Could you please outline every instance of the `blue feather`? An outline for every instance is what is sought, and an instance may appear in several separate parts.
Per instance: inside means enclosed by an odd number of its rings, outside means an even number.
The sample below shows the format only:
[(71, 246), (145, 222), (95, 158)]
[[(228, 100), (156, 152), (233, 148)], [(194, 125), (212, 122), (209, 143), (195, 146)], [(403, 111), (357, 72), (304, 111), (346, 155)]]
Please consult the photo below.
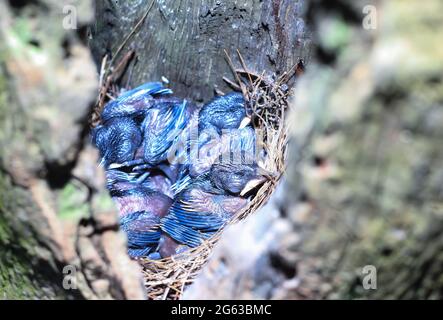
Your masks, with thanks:
[(222, 227), (226, 222), (224, 219), (210, 212), (191, 212), (184, 208), (182, 202), (178, 199), (171, 207), (167, 215), (161, 221), (161, 229), (169, 235), (175, 240), (191, 247), (195, 247), (201, 244), (202, 241), (209, 238)]
[(101, 116), (102, 123), (106, 123), (110, 119), (114, 117), (122, 117), (131, 116), (133, 117), (142, 114), (152, 107), (154, 100), (153, 98), (164, 95), (172, 94), (172, 90), (163, 87), (162, 82), (150, 82), (128, 91), (122, 94), (116, 99), (111, 101), (105, 106)]
[(101, 125), (95, 128), (92, 132), (92, 142), (96, 145), (100, 152), (102, 159), (101, 161), (105, 167), (109, 166), (111, 163), (118, 162), (118, 163), (128, 161), (132, 159), (136, 150), (139, 146), (141, 144), (142, 138), (140, 130), (134, 120), (127, 118), (113, 118), (104, 125)]
[(211, 126), (215, 127), (220, 134), (223, 129), (237, 129), (246, 115), (246, 110), (244, 106), (244, 99), (241, 93), (234, 92), (223, 96), (217, 97), (202, 107), (199, 113), (199, 130), (202, 130)]
[(121, 229), (126, 233), (128, 241), (128, 248), (131, 249), (144, 250), (143, 252), (149, 253), (153, 249), (157, 246), (160, 239), (161, 233), (158, 224), (152, 219), (152, 215), (145, 211), (139, 211), (127, 215), (121, 218), (120, 223)]
[(144, 133), (144, 141), (143, 145), (144, 151), (144, 160), (150, 164), (157, 164), (162, 161), (166, 160), (168, 150), (178, 137), (187, 124), (186, 109), (187, 103), (185, 99), (182, 104), (174, 104), (161, 109), (151, 110), (143, 122), (142, 126)]
[(128, 248), (128, 255), (133, 258), (140, 258), (144, 257), (149, 256), (150, 252), (151, 252), (152, 248), (148, 247), (144, 248), (138, 248), (136, 249), (132, 248)]

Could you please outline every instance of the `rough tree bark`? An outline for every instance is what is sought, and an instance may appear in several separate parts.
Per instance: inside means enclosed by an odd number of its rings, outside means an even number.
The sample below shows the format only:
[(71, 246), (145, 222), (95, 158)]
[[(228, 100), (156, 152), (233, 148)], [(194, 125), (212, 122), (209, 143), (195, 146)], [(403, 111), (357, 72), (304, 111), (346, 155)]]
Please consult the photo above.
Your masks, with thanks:
[(206, 101), (214, 96), (214, 89), (231, 90), (222, 79), (222, 76), (233, 77), (226, 61), (224, 49), (237, 61), (236, 49), (240, 50), (249, 68), (259, 73), (266, 70), (269, 74), (285, 72), (300, 59), (308, 60), (310, 48), (309, 36), (302, 18), (304, 1), (283, 0), (263, 1), (212, 0), (168, 1), (163, 0), (149, 1), (131, 0), (127, 1), (101, 1), (97, 3), (95, 23), (92, 32), (91, 48), (98, 66), (107, 53), (110, 59), (151, 6), (151, 8), (142, 25), (126, 45), (120, 56), (131, 49), (135, 50), (136, 58), (122, 82), (123, 85), (132, 87), (147, 81), (159, 81), (163, 75), (171, 81), (171, 86), (177, 96), (199, 102)]
[[(97, 94), (97, 79), (93, 62), (88, 48), (80, 40), (80, 35), (93, 18), (92, 2), (87, 1), (75, 2), (43, 1), (36, 2), (18, 1), (0, 1), (0, 150), (0, 298), (59, 298), (144, 298), (142, 283), (137, 275), (137, 265), (129, 260), (125, 252), (124, 237), (118, 232), (116, 215), (112, 204), (104, 188), (104, 175), (97, 167), (97, 154), (87, 143), (88, 126), (87, 119)], [(63, 28), (63, 7), (68, 4), (74, 4), (78, 19), (78, 31)]]
[[(235, 50), (239, 48), (251, 70), (281, 74), (301, 58), (307, 60), (309, 55), (309, 40), (302, 18), (302, 1), (155, 1), (145, 20), (128, 41), (124, 41), (151, 4), (151, 1), (97, 1), (95, 19), (92, 15), (92, 3), (88, 1), (64, 1), (41, 0), (36, 2), (0, 2), (1, 44), (0, 67), (0, 112), (2, 125), (0, 131), (1, 154), (0, 171), (1, 206), (0, 225), (0, 294), (7, 298), (142, 298), (143, 291), (137, 266), (129, 261), (124, 249), (124, 238), (117, 228), (115, 210), (103, 186), (103, 172), (97, 168), (97, 153), (89, 146), (87, 119), (98, 93), (96, 73), (105, 54), (117, 61), (130, 49), (135, 50), (135, 56), (120, 84), (126, 87), (132, 87), (147, 81), (159, 80), (163, 76), (168, 77), (177, 95), (199, 102), (214, 97), (214, 89), (229, 90), (221, 76), (232, 77), (222, 49), (226, 49), (235, 58)], [(79, 30), (63, 29), (63, 7), (72, 4), (78, 16)], [(65, 290), (63, 268), (68, 265), (75, 266), (77, 290)], [(91, 64), (92, 58), (82, 41), (87, 25), (92, 22), (90, 43), (96, 65)], [(124, 47), (119, 56), (113, 56), (123, 42)]]
[[(281, 252), (288, 252), (297, 266), (300, 283), (298, 290), (315, 298), (441, 299), (443, 295), (443, 188), (443, 152), (440, 141), (443, 137), (443, 47), (439, 40), (443, 35), (442, 1), (413, 2), (395, 1), (340, 1), (341, 5), (331, 8), (326, 0), (312, 1), (308, 12), (316, 38), (318, 63), (310, 68), (297, 90), (297, 112), (293, 113), (294, 129), (294, 151), (302, 150), (293, 160), (298, 164), (292, 167), (293, 193), (300, 195), (304, 201), (285, 211), (293, 217), (294, 230), (301, 230), (301, 243), (281, 247)], [(364, 288), (364, 279), (369, 269), (364, 266), (374, 266), (377, 271), (376, 288)], [(286, 297), (297, 297), (297, 290), (292, 290)]]

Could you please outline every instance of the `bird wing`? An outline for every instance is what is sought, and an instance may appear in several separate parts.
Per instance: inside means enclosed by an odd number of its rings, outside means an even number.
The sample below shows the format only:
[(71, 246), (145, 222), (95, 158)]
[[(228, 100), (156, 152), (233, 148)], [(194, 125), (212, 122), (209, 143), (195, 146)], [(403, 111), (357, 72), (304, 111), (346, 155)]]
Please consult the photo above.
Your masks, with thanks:
[(168, 234), (174, 239), (179, 242), (187, 245), (191, 247), (195, 247), (201, 244), (203, 240), (208, 239), (224, 225), (225, 221), (219, 216), (210, 212), (200, 211), (195, 210), (196, 207), (203, 208), (203, 203), (197, 204), (193, 204), (179, 199), (172, 205), (168, 213), (161, 221), (161, 229)]
[(139, 183), (143, 182), (148, 176), (149, 176), (150, 172), (145, 172), (139, 176), (135, 173), (129, 173), (115, 169), (108, 169), (106, 172), (106, 183), (107, 189), (111, 192), (114, 190), (118, 189), (118, 185), (124, 183), (129, 184), (133, 184), (135, 188)]
[(142, 211), (131, 213), (126, 215), (120, 219), (120, 226), (122, 230), (126, 233), (128, 241), (128, 248), (133, 249), (149, 249), (149, 251), (157, 246), (160, 239), (161, 234), (158, 223), (149, 218), (150, 216), (148, 212)]
[(131, 90), (129, 90), (120, 95), (116, 100), (119, 102), (124, 102), (138, 97), (144, 95), (159, 95), (163, 94), (167, 92), (172, 93), (171, 89), (165, 88), (164, 88), (162, 83), (160, 82), (148, 82), (146, 83), (141, 85)]
[(135, 258), (139, 258), (144, 257), (149, 255), (152, 249), (153, 248), (147, 247), (145, 248), (135, 248), (137, 249), (132, 248), (128, 248), (128, 253), (130, 257)]
[(163, 110), (159, 110), (152, 114), (143, 124), (145, 134), (144, 141), (144, 154), (145, 160), (149, 163), (155, 163), (162, 160), (166, 155), (166, 153), (185, 127), (186, 125), (186, 107), (187, 103), (185, 99), (183, 103), (171, 106), (164, 112), (162, 113)]
[(164, 88), (161, 82), (149, 82), (122, 94), (116, 99), (111, 101), (105, 106), (100, 119), (105, 122), (114, 117), (130, 116), (149, 109), (152, 104), (150, 101), (155, 97), (168, 94), (172, 94), (172, 90), (168, 88)]
[(175, 183), (171, 186), (171, 190), (173, 191), (175, 197), (177, 195), (187, 188), (192, 182), (192, 180), (190, 176), (189, 177), (189, 172), (187, 168), (185, 168), (180, 175)]

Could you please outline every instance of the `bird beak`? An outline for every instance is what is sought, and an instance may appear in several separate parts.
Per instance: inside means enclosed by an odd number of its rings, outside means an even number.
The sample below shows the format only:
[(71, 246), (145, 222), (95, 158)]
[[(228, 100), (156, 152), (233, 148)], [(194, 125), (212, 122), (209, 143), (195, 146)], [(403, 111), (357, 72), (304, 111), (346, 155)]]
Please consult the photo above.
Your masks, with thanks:
[(244, 128), (251, 122), (251, 118), (249, 117), (245, 117), (241, 122), (239, 126), (239, 129), (243, 129)]
[(240, 193), (240, 196), (243, 196), (253, 189), (260, 185), (266, 181), (267, 181), (267, 178), (263, 176), (262, 176), (249, 180), (243, 189)]
[(117, 169), (122, 167), (124, 165), (116, 163), (113, 163), (109, 165), (109, 169)]
[(252, 179), (249, 181), (247, 183), (243, 189), (240, 193), (240, 196), (243, 196), (253, 189), (257, 187), (267, 181), (273, 178), (275, 176), (271, 172), (263, 168), (259, 167), (257, 169), (257, 177)]
[(259, 165), (257, 169), (257, 175), (264, 177), (268, 180), (273, 179), (275, 176), (275, 174), (270, 171), (265, 169)]

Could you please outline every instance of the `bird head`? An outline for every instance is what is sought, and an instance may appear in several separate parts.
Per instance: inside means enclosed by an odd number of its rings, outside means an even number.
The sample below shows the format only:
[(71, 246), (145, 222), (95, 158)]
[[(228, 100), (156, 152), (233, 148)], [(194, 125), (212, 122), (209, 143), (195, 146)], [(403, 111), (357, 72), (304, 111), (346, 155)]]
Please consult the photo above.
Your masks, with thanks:
[(232, 195), (245, 195), (251, 190), (268, 180), (270, 175), (267, 171), (256, 165), (226, 164), (214, 164), (211, 169), (210, 174), (211, 182), (219, 189), (223, 190)]
[(244, 99), (241, 93), (235, 92), (215, 98), (203, 106), (199, 113), (199, 130), (206, 128), (209, 124), (217, 128), (217, 130), (230, 129), (238, 129), (246, 117), (246, 110), (244, 106)]
[(141, 143), (141, 133), (135, 121), (129, 118), (112, 118), (104, 125), (98, 126), (92, 133), (92, 141), (100, 151), (101, 163), (106, 167), (115, 162), (119, 163), (131, 160), (136, 150)]

